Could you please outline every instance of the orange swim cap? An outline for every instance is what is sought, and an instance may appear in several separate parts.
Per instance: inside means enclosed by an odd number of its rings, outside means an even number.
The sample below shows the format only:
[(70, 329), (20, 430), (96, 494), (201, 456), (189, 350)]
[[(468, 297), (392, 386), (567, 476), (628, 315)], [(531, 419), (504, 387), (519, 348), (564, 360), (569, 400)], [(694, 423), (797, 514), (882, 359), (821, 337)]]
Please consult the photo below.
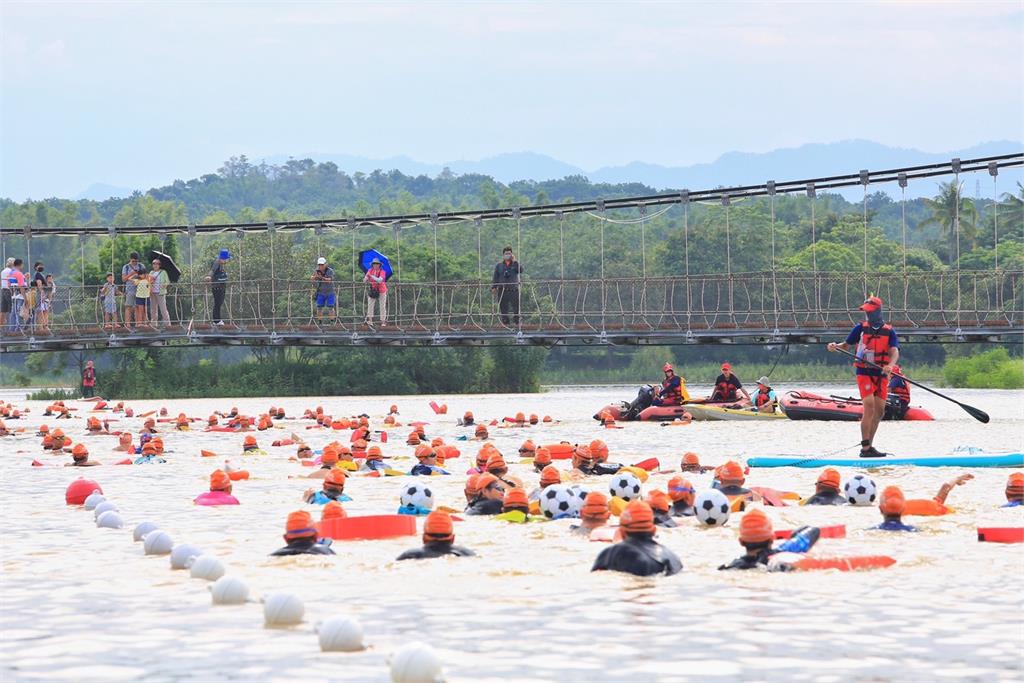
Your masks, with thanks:
[(531, 414), (529, 418), (529, 421), (531, 425), (536, 425), (539, 421), (539, 417), (535, 414)]
[(429, 446), (423, 445), (417, 447), (414, 454), (417, 459), (421, 461), (436, 456), (434, 449)]
[(545, 415), (543, 419), (543, 422), (547, 423), (552, 422), (552, 418), (548, 415)]
[(339, 457), (338, 450), (335, 446), (328, 444), (323, 449), (321, 459), (322, 464), (333, 464), (338, 462)]
[(397, 413), (398, 411), (397, 405), (393, 404), (392, 404), (389, 409), (390, 414), (391, 413)]
[(44, 434), (50, 433), (49, 432), (49, 427), (45, 424), (44, 424), (39, 427), (39, 433)]
[(444, 439), (440, 437), (436, 437), (430, 441), (432, 442), (430, 443), (431, 447), (435, 447), (439, 446), (444, 445)]
[(1024, 472), (1015, 472), (1010, 474), (1007, 481), (1005, 493), (1008, 500), (1015, 500), (1024, 498)]
[(740, 534), (739, 539), (742, 544), (755, 544), (770, 541), (774, 538), (774, 533), (772, 523), (765, 513), (759, 509), (752, 509), (744, 515), (740, 522)]
[(89, 455), (87, 448), (81, 443), (79, 443), (74, 446), (72, 450), (72, 454), (75, 459), (85, 458)]
[(218, 419), (216, 415), (210, 415), (208, 418), (208, 425), (212, 426), (216, 426), (218, 423)]
[(393, 415), (389, 415), (385, 417), (383, 421), (385, 425), (394, 425), (396, 421)]
[(534, 454), (534, 465), (545, 465), (550, 464), (552, 460), (550, 450), (545, 447), (539, 447)]
[(609, 450), (607, 445), (603, 440), (595, 439), (590, 443), (589, 448), (591, 454), (596, 462), (605, 462), (609, 455)]
[(540, 478), (540, 485), (542, 488), (561, 483), (561, 477), (557, 468), (553, 465), (548, 465), (542, 470)]
[(529, 511), (529, 501), (526, 492), (520, 488), (515, 487), (508, 490), (505, 495), (503, 503), (503, 511), (517, 510), (526, 513)]
[(288, 515), (286, 523), (286, 531), (284, 535), (286, 540), (308, 537), (315, 537), (317, 532), (313, 525), (312, 517), (307, 511), (294, 511)]
[(247, 435), (244, 439), (243, 444), (244, 447), (253, 446), (257, 446), (257, 441), (255, 436), (251, 435)]
[(472, 411), (466, 411), (464, 414), (464, 420), (468, 420), (473, 419), (473, 415)]
[(467, 479), (464, 490), (467, 500), (471, 500), (479, 494), (478, 480), (480, 475), (476, 474), (472, 474)]
[(347, 517), (347, 513), (339, 502), (335, 501), (330, 501), (325, 506), (322, 512), (322, 520), (325, 520), (335, 518), (343, 518)]
[(366, 450), (368, 444), (365, 439), (359, 438), (352, 443), (352, 447), (353, 451), (360, 450)]
[(485, 472), (477, 476), (476, 484), (478, 493), (481, 493), (490, 486), (499, 482), (498, 478), (492, 474)]
[(589, 521), (604, 521), (608, 519), (610, 515), (607, 496), (599, 491), (592, 491), (587, 494), (581, 509), (581, 519)]
[(486, 438), (488, 435), (488, 431), (485, 425), (481, 424), (477, 424), (475, 431), (475, 436), (482, 437)]
[(226, 491), (230, 489), (232, 485), (229, 475), (222, 470), (216, 470), (210, 474), (210, 491)]
[(718, 469), (718, 473), (719, 481), (724, 485), (742, 485), (745, 480), (745, 476), (743, 472), (743, 468), (736, 461), (728, 461)]
[(838, 471), (832, 468), (826, 468), (819, 476), (816, 483), (819, 487), (827, 488), (838, 492), (840, 485), (840, 475)]
[(526, 418), (523, 412), (517, 412), (515, 417), (515, 421), (518, 422), (525, 422)]
[(677, 474), (668, 481), (668, 495), (673, 502), (682, 502), (686, 505), (692, 506), (695, 498), (695, 491), (693, 486), (690, 481)]
[(485, 469), (492, 474), (499, 475), (504, 474), (508, 471), (508, 467), (500, 453), (495, 452), (488, 458)]
[(882, 492), (879, 501), (879, 508), (883, 515), (902, 515), (906, 507), (906, 503), (904, 495), (900, 488), (896, 486), (888, 486)]
[(700, 464), (699, 457), (696, 453), (692, 452), (687, 452), (683, 455), (681, 465), (699, 466)]
[(346, 475), (342, 469), (331, 469), (324, 479), (324, 488), (335, 488), (343, 490), (346, 482)]
[(53, 437), (49, 435), (45, 435), (42, 441), (43, 448), (52, 448), (53, 444)]
[(410, 433), (407, 439), (407, 445), (416, 445), (420, 443), (420, 439), (418, 431), (414, 431)]
[(486, 469), (487, 462), (492, 454), (492, 450), (486, 447), (479, 449), (476, 459), (476, 465), (478, 469)]
[(454, 532), (452, 519), (449, 513), (441, 511), (433, 511), (427, 515), (424, 525), (423, 539), (424, 543), (450, 543), (454, 541)]
[(366, 452), (366, 460), (371, 461), (382, 460), (383, 458), (382, 451), (380, 447), (376, 445), (369, 447)]
[(526, 454), (535, 453), (537, 449), (533, 441), (528, 439), (520, 446), (519, 451), (522, 454)]
[(144, 455), (158, 455), (158, 450), (155, 444), (151, 441), (143, 445), (141, 453)]
[(666, 513), (669, 511), (671, 504), (669, 497), (664, 491), (658, 490), (652, 490), (647, 494), (646, 501), (652, 509), (659, 512)]
[(66, 436), (60, 428), (56, 428), (52, 433), (52, 435), (51, 435), (54, 439), (63, 438)]
[(655, 531), (654, 516), (653, 511), (649, 504), (640, 500), (633, 500), (627, 504), (620, 516), (620, 525), (627, 534), (642, 533), (648, 533), (653, 534)]

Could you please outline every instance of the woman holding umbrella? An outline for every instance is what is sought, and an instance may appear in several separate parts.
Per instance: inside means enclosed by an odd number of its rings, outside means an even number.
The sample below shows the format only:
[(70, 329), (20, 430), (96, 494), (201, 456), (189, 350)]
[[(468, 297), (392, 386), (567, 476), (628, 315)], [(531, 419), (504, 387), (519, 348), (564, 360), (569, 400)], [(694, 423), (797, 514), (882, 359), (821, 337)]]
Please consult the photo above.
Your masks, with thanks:
[(387, 308), (387, 286), (386, 282), (388, 273), (384, 270), (381, 256), (372, 256), (369, 269), (365, 271), (364, 282), (368, 283), (367, 296), (367, 307), (366, 324), (371, 327), (375, 302), (379, 302), (379, 318), (381, 327), (386, 324)]

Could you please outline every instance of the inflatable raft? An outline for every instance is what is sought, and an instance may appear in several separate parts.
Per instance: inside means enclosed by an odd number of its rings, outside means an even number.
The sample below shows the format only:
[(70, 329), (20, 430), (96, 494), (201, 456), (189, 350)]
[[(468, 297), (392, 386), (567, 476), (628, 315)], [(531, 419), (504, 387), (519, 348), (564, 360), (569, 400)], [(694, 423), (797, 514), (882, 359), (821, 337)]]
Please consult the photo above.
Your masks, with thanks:
[[(790, 391), (783, 397), (781, 404), (790, 420), (818, 420), (859, 421), (863, 414), (863, 404), (860, 400), (837, 397), (827, 397), (807, 392)], [(901, 419), (905, 421), (930, 421), (935, 419), (928, 411), (920, 407), (910, 406), (902, 418), (898, 418), (887, 409), (884, 419), (889, 420)]]
[(894, 466), (955, 467), (1024, 467), (1024, 453), (988, 453), (972, 448), (964, 448), (947, 455), (931, 456), (912, 456), (908, 457), (888, 456), (879, 458), (843, 457), (821, 457), (796, 455), (782, 456), (768, 456), (749, 458), (747, 464), (751, 467), (791, 467), (818, 468), (826, 466), (854, 467), (864, 469)]
[(703, 404), (684, 405), (695, 421), (760, 421), (785, 420), (788, 416), (783, 412), (770, 413), (758, 412), (748, 408), (728, 408), (723, 406)]

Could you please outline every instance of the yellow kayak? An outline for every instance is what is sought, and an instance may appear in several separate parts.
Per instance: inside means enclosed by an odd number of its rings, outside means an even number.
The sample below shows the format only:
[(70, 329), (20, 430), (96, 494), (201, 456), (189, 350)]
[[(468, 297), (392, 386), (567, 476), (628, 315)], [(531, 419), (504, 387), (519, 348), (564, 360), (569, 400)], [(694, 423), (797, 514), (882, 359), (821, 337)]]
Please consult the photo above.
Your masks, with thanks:
[(749, 420), (772, 420), (787, 419), (785, 413), (778, 411), (774, 413), (765, 413), (756, 411), (750, 408), (728, 408), (695, 404), (685, 406), (695, 421), (726, 421)]

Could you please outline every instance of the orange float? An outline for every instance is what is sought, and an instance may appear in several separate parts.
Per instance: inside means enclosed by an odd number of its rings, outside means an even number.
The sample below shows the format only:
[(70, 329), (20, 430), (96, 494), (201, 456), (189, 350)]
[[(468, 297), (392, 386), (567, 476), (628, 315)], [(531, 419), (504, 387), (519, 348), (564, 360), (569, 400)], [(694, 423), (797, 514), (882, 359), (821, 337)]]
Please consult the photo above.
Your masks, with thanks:
[[(834, 525), (832, 526), (825, 526), (819, 527), (820, 534), (819, 538), (846, 538), (846, 529), (845, 525)], [(788, 529), (774, 530), (775, 539), (787, 539), (791, 537), (794, 530)]]
[(853, 556), (849, 557), (823, 558), (804, 558), (792, 564), (792, 568), (798, 570), (822, 570), (835, 569), (841, 571), (847, 571), (886, 568), (896, 564), (896, 560), (888, 556)]
[(977, 528), (978, 542), (1013, 543), (1019, 543), (1024, 542), (1024, 527), (993, 527), (989, 528)]
[(320, 538), (329, 538), (337, 540), (373, 540), (407, 536), (415, 536), (417, 532), (415, 516), (407, 515), (371, 515), (367, 516), (336, 518), (324, 520), (315, 525)]
[(542, 446), (544, 448), (548, 449), (553, 460), (564, 459), (570, 459), (573, 457), (574, 445), (566, 442), (560, 442), (562, 443)]

